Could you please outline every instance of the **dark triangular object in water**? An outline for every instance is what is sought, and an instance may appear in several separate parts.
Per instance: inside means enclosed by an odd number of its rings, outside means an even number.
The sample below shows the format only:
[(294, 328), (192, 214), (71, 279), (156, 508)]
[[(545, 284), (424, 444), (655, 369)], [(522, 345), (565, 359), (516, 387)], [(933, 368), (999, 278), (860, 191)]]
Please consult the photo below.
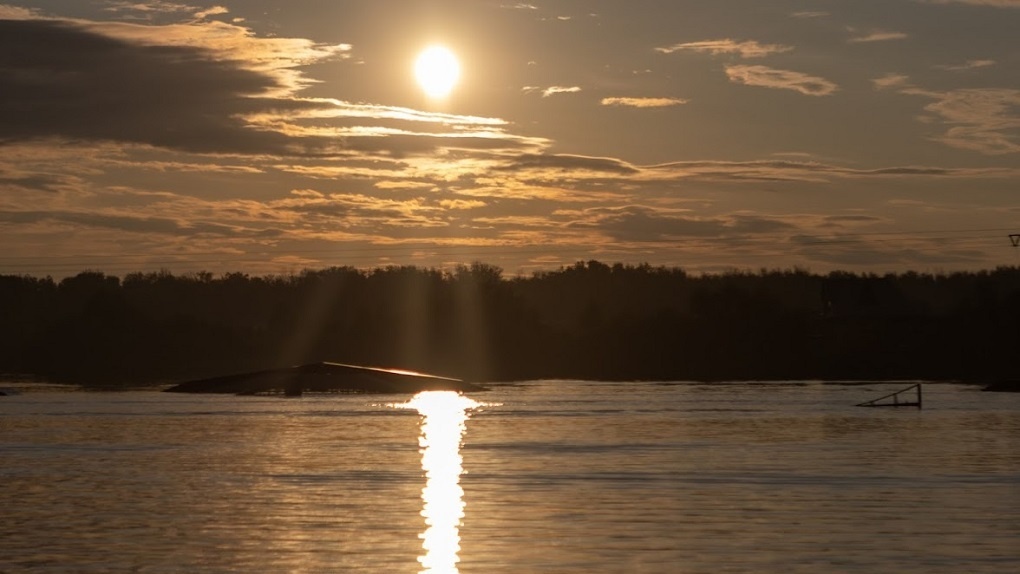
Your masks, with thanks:
[(486, 390), (481, 386), (455, 379), (401, 370), (358, 366), (326, 362), (322, 362), (287, 368), (273, 369), (188, 381), (164, 390), (168, 392), (300, 396), (305, 393), (415, 393), (427, 390), (448, 390), (466, 392)]
[[(919, 383), (903, 389), (863, 403), (858, 404), (855, 406), (868, 407), (913, 407), (922, 408), (922, 385)], [(902, 397), (900, 396), (913, 390), (916, 390), (916, 399), (911, 402), (910, 397)]]

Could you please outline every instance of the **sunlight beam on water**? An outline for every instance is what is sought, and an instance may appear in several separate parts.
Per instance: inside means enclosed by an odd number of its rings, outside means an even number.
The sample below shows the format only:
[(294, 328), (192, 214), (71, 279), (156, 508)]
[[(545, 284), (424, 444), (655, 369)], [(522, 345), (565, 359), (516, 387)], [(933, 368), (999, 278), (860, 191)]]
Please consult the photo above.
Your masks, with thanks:
[(407, 403), (393, 405), (398, 408), (416, 409), (422, 416), (421, 433), (419, 440), (422, 456), (422, 467), (426, 475), (426, 484), (422, 490), (423, 508), (421, 513), (425, 520), (426, 529), (421, 535), (424, 553), (419, 560), (423, 567), (422, 573), (447, 574), (456, 574), (458, 570), (460, 543), (459, 527), (465, 512), (464, 494), (459, 482), (463, 470), (460, 448), (469, 410), (479, 407), (480, 403), (452, 391), (426, 391), (416, 395)]

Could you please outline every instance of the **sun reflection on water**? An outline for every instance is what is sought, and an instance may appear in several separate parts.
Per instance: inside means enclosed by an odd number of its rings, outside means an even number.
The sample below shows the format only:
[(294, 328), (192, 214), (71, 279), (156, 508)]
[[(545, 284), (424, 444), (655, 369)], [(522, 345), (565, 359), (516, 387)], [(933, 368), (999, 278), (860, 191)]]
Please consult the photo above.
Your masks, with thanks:
[(422, 573), (432, 573), (457, 574), (460, 545), (459, 527), (465, 511), (464, 494), (459, 482), (463, 470), (460, 452), (461, 439), (465, 430), (469, 410), (483, 405), (453, 391), (426, 391), (415, 395), (409, 402), (393, 406), (400, 408), (416, 409), (422, 416), (420, 443), (422, 458), (422, 467), (426, 475), (426, 484), (422, 490), (423, 508), (421, 513), (425, 520), (426, 529), (421, 535), (424, 553), (419, 560), (423, 567)]

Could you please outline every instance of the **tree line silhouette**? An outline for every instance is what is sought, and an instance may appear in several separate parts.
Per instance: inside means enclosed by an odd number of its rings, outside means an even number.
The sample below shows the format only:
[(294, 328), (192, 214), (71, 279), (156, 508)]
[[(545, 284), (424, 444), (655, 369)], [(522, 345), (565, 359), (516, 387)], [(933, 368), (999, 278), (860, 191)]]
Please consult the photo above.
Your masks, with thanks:
[(161, 382), (323, 361), (402, 368), (480, 381), (568, 378), (605, 380), (1002, 379), (1018, 377), (1017, 352), (1020, 347), (1020, 267), (946, 274), (814, 274), (798, 269), (693, 276), (681, 269), (587, 261), (553, 271), (507, 279), (498, 267), (477, 263), (450, 271), (403, 266), (366, 270), (336, 267), (283, 276), (251, 276), (241, 273), (131, 273), (122, 279), (93, 270), (63, 279), (0, 275), (0, 372), (31, 374), (59, 381), (108, 385)]

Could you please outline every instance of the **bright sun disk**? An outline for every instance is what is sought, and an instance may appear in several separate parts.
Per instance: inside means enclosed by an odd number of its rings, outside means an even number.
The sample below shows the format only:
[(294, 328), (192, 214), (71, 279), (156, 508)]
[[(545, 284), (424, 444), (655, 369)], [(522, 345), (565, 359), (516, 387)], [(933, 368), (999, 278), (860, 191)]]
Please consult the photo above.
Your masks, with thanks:
[(442, 98), (448, 96), (451, 91), (458, 81), (460, 73), (460, 65), (455, 55), (447, 48), (440, 46), (431, 46), (420, 53), (415, 62), (414, 69), (416, 79), (419, 85), (430, 98)]

